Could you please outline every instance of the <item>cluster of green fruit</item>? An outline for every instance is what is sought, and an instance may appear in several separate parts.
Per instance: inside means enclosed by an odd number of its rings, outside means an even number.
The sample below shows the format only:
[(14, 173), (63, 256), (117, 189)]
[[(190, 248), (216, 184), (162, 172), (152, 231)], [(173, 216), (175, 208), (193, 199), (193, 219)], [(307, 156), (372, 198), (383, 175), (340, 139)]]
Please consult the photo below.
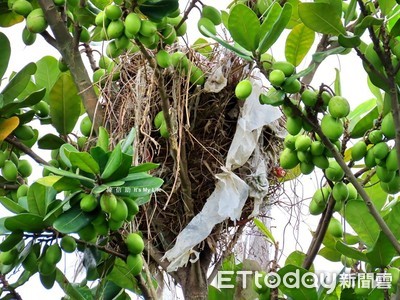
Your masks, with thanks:
[(205, 33), (201, 27), (204, 26), (208, 31), (214, 35), (216, 35), (217, 31), (215, 27), (221, 24), (222, 20), (220, 11), (215, 8), (211, 6), (204, 5), (201, 12), (201, 17), (198, 22), (198, 30), (206, 36), (209, 36)]
[(129, 233), (125, 238), (125, 244), (128, 250), (129, 254), (127, 255), (126, 262), (129, 269), (132, 275), (136, 276), (140, 274), (142, 270), (143, 266), (143, 262), (142, 253), (145, 247), (144, 242), (141, 236), (137, 233)]
[(272, 85), (274, 90), (282, 90), (286, 93), (291, 94), (295, 94), (300, 92), (302, 86), (299, 80), (292, 76), (295, 72), (295, 66), (289, 62), (283, 61), (277, 61), (273, 62), (269, 70), (269, 74), (268, 79)]
[(32, 173), (32, 166), (28, 160), (19, 159), (18, 155), (13, 151), (8, 150), (2, 151), (0, 149), (0, 165), (2, 177), (9, 182), (17, 182), (18, 175), (25, 179), (29, 177)]
[(157, 113), (154, 119), (154, 127), (155, 125), (156, 129), (159, 129), (160, 135), (165, 138), (169, 138), (169, 134), (168, 130), (164, 116), (163, 111), (161, 111)]

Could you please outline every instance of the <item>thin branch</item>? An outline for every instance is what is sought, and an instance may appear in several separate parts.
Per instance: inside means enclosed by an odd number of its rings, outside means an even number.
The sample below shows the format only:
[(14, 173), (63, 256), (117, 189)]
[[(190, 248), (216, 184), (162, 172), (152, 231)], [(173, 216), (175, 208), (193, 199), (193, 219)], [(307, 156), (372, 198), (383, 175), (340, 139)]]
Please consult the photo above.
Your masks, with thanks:
[[(317, 63), (313, 60), (312, 59), (309, 66), (310, 66), (315, 63), (315, 67), (312, 72), (311, 72), (302, 78), (302, 82), (307, 85), (309, 85), (314, 77), (316, 72), (322, 61)], [(316, 52), (321, 52), (325, 51), (329, 43), (329, 36), (325, 34), (324, 34), (321, 39), (317, 47)]]
[(187, 20), (190, 13), (192, 9), (196, 7), (197, 2), (201, 2), (198, 0), (192, 0), (185, 11), (181, 21), (179, 23), (175, 28), (176, 30), (180, 28), (185, 21)]
[(22, 299), (18, 292), (12, 287), (10, 285), (7, 280), (5, 275), (4, 274), (0, 274), (0, 283), (2, 286), (2, 290), (9, 292), (9, 294), (12, 298), (13, 299), (18, 300), (22, 300)]
[(6, 141), (25, 153), (38, 163), (44, 165), (49, 165), (48, 162), (47, 162), (39, 156), (28, 147), (17, 139), (17, 138), (12, 136), (8, 136), (5, 140)]
[(93, 50), (88, 43), (83, 43), (84, 51), (88, 59), (92, 70), (95, 71), (98, 69), (96, 62), (93, 56)]
[(44, 38), (46, 42), (56, 49), (59, 50), (57, 42), (49, 33), (48, 31), (43, 31), (45, 32), (40, 33), (43, 38)]

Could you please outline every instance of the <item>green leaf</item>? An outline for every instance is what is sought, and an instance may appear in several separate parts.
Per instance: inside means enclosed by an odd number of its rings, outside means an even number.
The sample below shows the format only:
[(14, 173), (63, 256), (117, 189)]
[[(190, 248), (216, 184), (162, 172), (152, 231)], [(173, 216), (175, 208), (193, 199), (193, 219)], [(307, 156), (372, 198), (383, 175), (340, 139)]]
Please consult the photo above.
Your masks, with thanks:
[(53, 187), (57, 192), (68, 191), (72, 191), (81, 190), (81, 184), (79, 180), (65, 177), (61, 177), (60, 179), (56, 181), (53, 185)]
[(56, 268), (56, 281), (67, 296), (68, 296), (72, 299), (77, 300), (89, 300), (80, 293), (79, 289), (70, 283), (62, 271), (58, 268)]
[(301, 2), (298, 0), (287, 0), (288, 3), (292, 5), (292, 14), (290, 20), (287, 25), (286, 28), (291, 29), (297, 25), (302, 23), (298, 13), (298, 4)]
[(267, 93), (265, 94), (260, 94), (259, 98), (259, 102), (262, 104), (265, 104), (274, 106), (278, 106), (282, 105), (286, 96), (286, 93), (282, 90), (278, 89), (278, 90), (273, 89), (269, 89)]
[(26, 212), (26, 210), (16, 202), (11, 199), (7, 197), (0, 197), (0, 202), (5, 208), (11, 212), (18, 214), (21, 213)]
[(78, 150), (73, 146), (70, 144), (66, 143), (62, 145), (59, 150), (59, 154), (62, 161), (66, 166), (71, 167), (72, 167), (69, 157), (70, 153), (75, 152), (79, 152), (79, 150)]
[(328, 57), (328, 56), (333, 55), (340, 54), (347, 50), (346, 49), (346, 48), (339, 46), (340, 47), (335, 47), (335, 48), (320, 52), (315, 52), (313, 55), (313, 61), (317, 63), (320, 63)]
[(47, 208), (50, 203), (55, 200), (55, 197), (57, 193), (52, 187), (48, 187), (38, 183), (33, 183), (29, 188), (27, 197), (28, 203), (29, 212), (44, 217), (47, 212)]
[(289, 34), (286, 40), (285, 49), (285, 54), (286, 60), (296, 66), (298, 66), (302, 61), (311, 48), (313, 44), (315, 36), (315, 32), (307, 27), (303, 24), (297, 24), (292, 30)]
[(38, 140), (38, 147), (41, 149), (48, 149), (46, 150), (59, 149), (65, 142), (65, 141), (59, 137), (53, 134), (47, 134)]
[(132, 173), (146, 172), (155, 169), (159, 167), (159, 164), (148, 162), (149, 163), (144, 163), (137, 166), (131, 167), (129, 171), (130, 175)]
[(322, 3), (299, 3), (298, 8), (299, 15), (304, 24), (311, 29), (317, 32), (338, 36), (340, 34), (345, 34), (346, 30), (341, 22), (341, 12), (336, 12), (332, 4)]
[(60, 134), (65, 135), (71, 133), (74, 128), (77, 121), (80, 115), (81, 109), (81, 99), (79, 95), (76, 87), (71, 75), (67, 72), (61, 73), (61, 74), (51, 90), (49, 95), (50, 115), (52, 119), (52, 124), (55, 128)]
[(103, 172), (108, 161), (109, 157), (108, 155), (102, 148), (98, 147), (93, 147), (90, 149), (90, 153), (91, 155), (96, 161), (99, 165), (101, 173), (102, 172)]
[(13, 77), (7, 85), (3, 90), (3, 92), (2, 90), (4, 106), (11, 102), (21, 94), (24, 90), (28, 84), (31, 79), (31, 76), (36, 72), (37, 68), (35, 64), (34, 63), (30, 63), (27, 65)]
[(400, 213), (400, 202), (399, 202), (392, 208), (389, 214), (385, 216), (385, 220), (388, 226), (399, 241), (400, 238), (400, 217), (399, 219)]
[(151, 19), (157, 20), (161, 20), (162, 18), (175, 11), (179, 8), (179, 1), (177, 0), (149, 0), (139, 5), (139, 9), (140, 9), (142, 13)]
[(91, 4), (92, 2), (98, 9), (103, 10), (104, 10), (105, 7), (113, 2), (112, 0), (91, 0)]
[(379, 110), (381, 113), (383, 109), (383, 105), (384, 99), (381, 91), (379, 88), (372, 84), (369, 77), (367, 77), (367, 83), (370, 90), (372, 94), (376, 97), (376, 101), (378, 105)]
[(357, 248), (350, 247), (339, 240), (339, 241), (336, 242), (336, 247), (335, 247), (339, 252), (347, 257), (354, 259), (359, 260), (366, 262), (368, 262), (368, 258), (367, 258), (366, 254), (356, 249)]
[(318, 255), (319, 255), (330, 261), (335, 262), (339, 262), (341, 259), (341, 253), (339, 252), (335, 249), (327, 247), (324, 247), (319, 250)]
[(341, 87), (341, 83), (340, 72), (336, 67), (335, 69), (335, 75), (336, 73), (334, 84), (334, 91), (335, 95), (341, 96), (342, 94)]
[(79, 206), (75, 206), (60, 215), (53, 223), (53, 227), (60, 232), (66, 234), (71, 233), (75, 233), (77, 232), (86, 226), (95, 218), (95, 214), (89, 214), (82, 211)]
[(357, 4), (357, 0), (351, 0), (346, 11), (344, 17), (345, 21), (344, 23), (346, 27), (352, 20), (356, 13)]
[(148, 195), (153, 193), (157, 191), (163, 184), (163, 180), (159, 178), (151, 177), (147, 177), (149, 178), (145, 178), (132, 181), (126, 182), (123, 187), (117, 188), (113, 193), (118, 196), (135, 197), (140, 197)]
[(75, 7), (73, 11), (73, 13), (74, 17), (79, 24), (88, 28), (94, 23), (96, 16), (90, 9), (89, 7)]
[[(370, 178), (369, 184), (365, 185), (364, 188), (365, 191), (370, 198), (375, 207), (379, 212), (385, 204), (387, 199), (388, 194), (381, 188), (380, 184), (377, 184), (380, 180), (376, 174), (371, 177)], [(362, 178), (365, 179), (367, 176), (371, 175), (367, 172), (363, 174)]]
[(396, 4), (396, 1), (394, 0), (378, 0), (379, 6), (381, 10), (382, 14), (386, 16), (390, 14), (393, 8)]
[(5, 228), (11, 231), (20, 231), (36, 233), (34, 232), (40, 232), (49, 225), (44, 222), (42, 217), (34, 214), (28, 213), (22, 213), (15, 216), (5, 218), (4, 224)]
[(7, 37), (4, 33), (0, 32), (0, 83), (7, 69), (9, 63), (11, 52), (11, 48), (10, 43)]
[(48, 170), (52, 173), (56, 175), (64, 176), (68, 178), (76, 179), (81, 181), (93, 184), (96, 182), (91, 178), (90, 178), (80, 175), (67, 171), (55, 168), (56, 167), (50, 166), (44, 166), (44, 168)]
[(338, 41), (339, 45), (345, 48), (355, 48), (360, 46), (361, 42), (361, 40), (359, 36), (348, 36), (341, 34), (340, 34), (338, 38)]
[(272, 243), (275, 243), (275, 240), (272, 234), (268, 228), (267, 228), (263, 222), (258, 219), (254, 219), (253, 221), (254, 223), (260, 231), (267, 239), (269, 241)]
[(120, 168), (122, 161), (122, 153), (121, 146), (119, 143), (114, 149), (111, 154), (109, 159), (108, 160), (104, 170), (101, 176), (102, 179), (106, 179), (110, 177)]
[(390, 241), (384, 233), (381, 230), (379, 236), (373, 247), (366, 253), (366, 257), (367, 257), (369, 262), (373, 268), (383, 268), (389, 265), (394, 256), (397, 254), (396, 250)]
[(97, 141), (96, 146), (100, 147), (101, 148), (106, 152), (108, 151), (109, 143), (109, 135), (107, 131), (104, 127), (100, 126), (99, 128), (99, 132)]
[(78, 168), (85, 172), (89, 173), (94, 174), (94, 175), (99, 174), (100, 170), (98, 163), (94, 160), (90, 154), (86, 152), (71, 152), (69, 156), (69, 159), (72, 165), (73, 166)]
[(358, 121), (362, 115), (364, 115), (374, 109), (375, 109), (376, 105), (376, 99), (369, 99), (371, 100), (364, 101), (353, 110), (349, 113), (348, 118), (350, 120), (357, 118), (358, 118)]
[(24, 236), (22, 231), (15, 231), (8, 235), (7, 236), (0, 244), (0, 251), (5, 252), (9, 251), (13, 248), (19, 243), (21, 242)]
[(24, 19), (24, 17), (15, 13), (11, 11), (8, 12), (0, 14), (0, 27), (10, 27), (23, 21)]
[(213, 49), (211, 46), (210, 42), (203, 38), (199, 38), (193, 43), (194, 44), (190, 47), (194, 50), (198, 53), (199, 53), (208, 58), (211, 56)]
[(136, 131), (134, 127), (130, 130), (130, 131), (126, 138), (122, 141), (121, 145), (121, 149), (122, 153), (130, 154), (129, 151), (129, 150), (132, 146), (135, 138), (136, 136)]
[[(318, 300), (317, 290), (314, 288), (306, 287), (301, 283), (296, 287), (288, 285), (281, 283), (278, 288), (286, 295), (293, 299), (300, 300)], [(304, 274), (308, 273), (309, 271), (300, 267), (292, 265), (286, 265), (277, 272), (282, 279), (285, 274), (291, 273), (296, 274), (297, 272), (300, 274), (300, 278), (303, 278)], [(307, 282), (308, 286), (311, 284)], [(309, 276), (308, 278), (312, 279)]]
[[(230, 12), (228, 23), (228, 28), (231, 35), (235, 42), (236, 42), (249, 51), (253, 51), (257, 49), (259, 38), (258, 34), (260, 29), (260, 23), (257, 16), (254, 11), (247, 6), (242, 4), (239, 4), (234, 6)], [(246, 20), (245, 22), (242, 20)]]
[(350, 120), (349, 130), (350, 132), (350, 136), (353, 138), (359, 138), (363, 136), (367, 130), (371, 129), (374, 125), (374, 121), (378, 118), (379, 114), (378, 108), (376, 106), (374, 109), (369, 112), (359, 120), (353, 119)]
[(361, 22), (356, 25), (354, 30), (354, 34), (358, 36), (362, 36), (362, 35), (368, 27), (373, 26), (379, 26), (383, 24), (384, 19), (379, 19), (368, 15), (369, 16), (364, 17)]
[[(299, 267), (301, 267), (306, 257), (306, 254), (300, 251), (296, 250), (289, 254), (285, 261), (285, 266), (289, 265), (293, 265)], [(314, 267), (312, 266), (311, 265), (310, 271), (312, 272), (314, 271)]]
[(116, 258), (112, 271), (105, 277), (109, 280), (116, 284), (117, 286), (133, 291), (136, 289), (136, 280), (130, 271), (128, 266), (127, 265), (122, 259), (118, 258)]
[(37, 87), (46, 88), (46, 94), (44, 98), (45, 102), (49, 102), (49, 94), (57, 80), (60, 74), (60, 72), (57, 59), (51, 56), (45, 56), (36, 62), (37, 70), (34, 76), (36, 85)]
[(44, 219), (44, 221), (48, 220), (49, 219), (58, 211), (62, 208), (68, 203), (75, 197), (82, 192), (79, 190), (67, 196), (64, 200), (57, 203), (47, 214)]
[(288, 23), (291, 17), (292, 11), (292, 7), (289, 3), (285, 3), (285, 4), (278, 18), (274, 23), (270, 30), (262, 37), (258, 48), (259, 53), (265, 53), (277, 40), (278, 39)]
[(18, 109), (27, 107), (32, 106), (40, 102), (43, 98), (45, 94), (46, 90), (45, 89), (41, 89), (34, 92), (29, 95), (24, 99), (19, 101), (14, 101), (4, 106), (1, 110), (1, 114), (4, 116), (18, 113)]
[(359, 200), (353, 200), (346, 203), (345, 209), (343, 213), (346, 220), (357, 234), (360, 238), (367, 246), (372, 247), (375, 243), (378, 237), (380, 230), (379, 226), (375, 220), (369, 212), (368, 208), (364, 202)]

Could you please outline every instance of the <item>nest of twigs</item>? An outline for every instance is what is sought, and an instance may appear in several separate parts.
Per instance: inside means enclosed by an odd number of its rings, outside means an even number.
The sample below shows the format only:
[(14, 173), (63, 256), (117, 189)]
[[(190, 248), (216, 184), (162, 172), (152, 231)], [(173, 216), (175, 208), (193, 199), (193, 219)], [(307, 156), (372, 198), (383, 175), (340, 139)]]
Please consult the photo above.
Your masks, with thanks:
[[(107, 113), (106, 121), (112, 137), (123, 138), (134, 126), (137, 131), (135, 163), (154, 162), (161, 165), (153, 174), (165, 180), (163, 187), (140, 212), (136, 219), (138, 227), (159, 251), (164, 252), (172, 247), (177, 236), (194, 216), (202, 209), (207, 199), (215, 189), (216, 180), (214, 175), (221, 172), (221, 166), (225, 166), (225, 160), (235, 132), (242, 102), (236, 99), (234, 91), (238, 82), (249, 75), (251, 68), (249, 64), (223, 48), (216, 46), (208, 58), (188, 48), (179, 50), (185, 53), (192, 62), (204, 72), (207, 80), (226, 80), (226, 85), (218, 92), (208, 92), (203, 87), (190, 84), (187, 76), (183, 76), (173, 68), (163, 70), (164, 88), (168, 97), (171, 119), (175, 122), (178, 146), (177, 154), (180, 158), (180, 163), (176, 162), (171, 154), (171, 146), (166, 138), (161, 137), (153, 122), (155, 116), (162, 108), (158, 81), (147, 59), (139, 52), (133, 55), (123, 56), (119, 65), (120, 79), (114, 82), (110, 80), (102, 90), (102, 95)], [(263, 152), (270, 162), (269, 176), (270, 188), (270, 195), (274, 194), (278, 183), (275, 171), (277, 156), (281, 148), (281, 139), (275, 134), (281, 123), (276, 121), (273, 126), (265, 128), (259, 142), (263, 144)], [(253, 209), (253, 201), (249, 198), (244, 208), (241, 221), (246, 222)], [(237, 174), (247, 181), (251, 176), (252, 170), (245, 166), (238, 170)], [(214, 234), (221, 234), (234, 223), (228, 221), (224, 230), (216, 230)], [(189, 187), (182, 180), (182, 170), (190, 183)], [(193, 207), (188, 207), (186, 199), (192, 200)], [(215, 75), (218, 68), (221, 72), (219, 78)], [(221, 239), (211, 237), (210, 241), (217, 241)], [(222, 246), (215, 242), (214, 249)], [(177, 49), (170, 49), (171, 53)]]

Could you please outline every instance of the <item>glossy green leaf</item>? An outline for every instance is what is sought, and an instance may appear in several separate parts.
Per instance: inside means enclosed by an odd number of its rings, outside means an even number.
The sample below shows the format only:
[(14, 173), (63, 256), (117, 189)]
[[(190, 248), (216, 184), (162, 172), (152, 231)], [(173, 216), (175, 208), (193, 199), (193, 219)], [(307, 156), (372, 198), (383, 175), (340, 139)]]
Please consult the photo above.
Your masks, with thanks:
[(334, 249), (326, 247), (324, 247), (319, 250), (318, 255), (319, 255), (330, 261), (335, 262), (339, 262), (341, 258), (341, 253)]
[(328, 56), (333, 55), (340, 54), (347, 50), (346, 49), (346, 48), (339, 46), (340, 47), (335, 47), (335, 48), (320, 52), (315, 52), (312, 57), (313, 57), (313, 61), (317, 63), (320, 63), (328, 57)]
[(339, 45), (345, 48), (355, 48), (360, 46), (361, 42), (361, 40), (359, 36), (348, 36), (341, 34), (340, 34), (338, 38), (338, 41)]
[(72, 191), (81, 190), (81, 185), (80, 181), (76, 179), (72, 179), (67, 177), (61, 177), (60, 179), (56, 181), (53, 185), (53, 188), (59, 192), (64, 191)]
[(109, 143), (109, 135), (107, 131), (104, 127), (100, 126), (99, 129), (98, 137), (96, 145), (97, 146), (101, 148), (106, 152), (108, 151)]
[(84, 213), (78, 206), (75, 206), (60, 215), (53, 223), (53, 227), (60, 232), (66, 234), (71, 233), (75, 233), (77, 232), (89, 224), (96, 216), (93, 214)]
[(37, 70), (34, 76), (35, 80), (36, 86), (42, 88), (46, 88), (46, 94), (44, 98), (45, 102), (49, 102), (49, 95), (61, 72), (60, 72), (57, 59), (51, 56), (45, 56), (36, 62)]
[(6, 236), (6, 237), (0, 244), (0, 251), (4, 252), (9, 251), (22, 241), (23, 236), (24, 236), (22, 231), (16, 231)]
[(385, 220), (388, 226), (399, 241), (400, 238), (400, 217), (399, 219), (400, 213), (400, 203), (397, 203), (391, 210), (389, 214), (385, 216)]
[[(257, 16), (254, 11), (247, 6), (242, 4), (239, 4), (234, 6), (230, 12), (228, 23), (228, 28), (234, 41), (241, 45), (244, 48), (249, 51), (253, 51), (257, 49), (259, 38), (260, 23)], [(242, 20), (246, 20), (245, 22)]]
[(357, 234), (360, 238), (367, 246), (372, 247), (377, 239), (380, 231), (379, 225), (377, 224), (375, 220), (370, 213), (366, 205), (363, 201), (357, 200), (354, 200), (347, 202), (344, 212), (344, 216), (346, 220)]
[(268, 34), (272, 27), (278, 19), (280, 16), (282, 12), (282, 8), (277, 2), (273, 2), (267, 12), (267, 13), (261, 25), (260, 30), (260, 34), (259, 32), (260, 37), (262, 37)]
[(58, 268), (56, 268), (56, 281), (59, 285), (60, 287), (65, 293), (68, 296), (72, 299), (77, 300), (85, 300), (94, 299), (92, 298), (88, 298), (84, 296), (76, 286), (70, 283), (62, 271)]
[[(300, 251), (296, 250), (289, 254), (285, 261), (285, 266), (290, 265), (296, 266), (297, 267), (301, 267), (306, 257), (306, 254)], [(312, 272), (314, 271), (314, 267), (312, 266), (310, 269), (311, 273)]]
[(24, 108), (35, 105), (36, 104), (40, 102), (43, 98), (45, 94), (46, 90), (45, 89), (41, 89), (32, 93), (24, 99), (19, 101), (18, 100), (14, 101), (4, 106), (1, 110), (2, 115), (5, 116), (9, 116), (14, 114), (17, 113), (20, 108)]
[(350, 2), (346, 11), (344, 15), (345, 22), (344, 23), (346, 27), (352, 20), (356, 13), (357, 4), (357, 0), (350, 0)]
[(38, 147), (41, 149), (46, 149), (50, 150), (55, 149), (59, 149), (65, 142), (64, 140), (57, 136), (53, 134), (46, 134), (38, 140)]
[(36, 232), (40, 232), (49, 225), (44, 222), (42, 217), (35, 214), (27, 213), (22, 213), (15, 216), (5, 218), (4, 224), (5, 228), (11, 231), (18, 231), (31, 232), (35, 233)]
[(258, 49), (259, 53), (265, 53), (277, 40), (281, 35), (283, 31), (288, 23), (291, 17), (292, 11), (292, 7), (289, 3), (285, 3), (285, 4), (278, 18), (271, 28), (271, 29), (268, 33), (261, 37), (260, 38), (260, 43)]
[(368, 76), (367, 81), (367, 83), (369, 88), (371, 92), (376, 98), (376, 102), (378, 106), (379, 111), (381, 112), (385, 109), (383, 109), (384, 103), (384, 99), (382, 93), (382, 91), (374, 85), (373, 85)]
[(0, 203), (8, 210), (13, 213), (17, 213), (15, 214), (26, 212), (26, 210), (16, 202), (11, 199), (7, 197), (0, 197)]
[(10, 43), (7, 37), (4, 33), (0, 32), (0, 83), (7, 69), (9, 63), (11, 52), (11, 48)]
[(102, 148), (98, 147), (93, 147), (90, 149), (90, 153), (91, 155), (96, 161), (99, 165), (101, 173), (102, 172), (103, 172), (108, 161), (109, 157), (108, 155)]
[(213, 49), (210, 42), (203, 38), (199, 38), (193, 43), (194, 44), (190, 47), (194, 50), (199, 53), (208, 58), (212, 53)]
[(393, 8), (396, 4), (396, 0), (378, 0), (379, 6), (382, 13), (382, 14), (386, 16), (390, 14)]
[(292, 30), (289, 34), (286, 40), (285, 49), (285, 54), (286, 60), (296, 66), (298, 66), (302, 61), (311, 48), (313, 44), (315, 36), (315, 32), (307, 27), (303, 24), (297, 24)]
[(337, 250), (342, 254), (347, 257), (357, 260), (362, 260), (360, 261), (368, 262), (368, 259), (364, 253), (353, 247), (351, 247), (345, 244), (341, 241), (340, 240), (336, 242), (336, 250)]
[(98, 9), (103, 10), (104, 10), (105, 7), (110, 4), (114, 2), (111, 0), (91, 0), (90, 2), (94, 4), (92, 5), (95, 5)]
[(178, 0), (149, 0), (142, 2), (139, 6), (139, 8), (143, 14), (150, 18), (150, 19), (159, 20), (171, 13), (177, 10), (179, 6)]
[[(365, 185), (364, 188), (367, 194), (370, 198), (375, 207), (379, 212), (385, 204), (387, 199), (388, 194), (383, 190), (378, 182), (380, 181), (377, 175), (376, 174), (371, 177), (371, 175), (370, 178), (369, 184)], [(363, 174), (362, 178), (365, 179), (369, 174), (370, 176), (369, 172), (367, 172)]]
[(353, 138), (359, 138), (363, 136), (367, 130), (371, 129), (374, 125), (374, 121), (378, 118), (379, 114), (378, 108), (376, 106), (374, 109), (369, 112), (359, 120), (351, 119), (350, 122), (349, 128), (350, 132), (350, 136)]
[(93, 179), (80, 175), (67, 171), (55, 168), (56, 167), (50, 166), (44, 166), (44, 168), (48, 170), (52, 173), (56, 175), (64, 176), (65, 177), (79, 180), (85, 182), (94, 184), (95, 182)]
[(336, 67), (335, 70), (335, 76), (334, 87), (334, 91), (335, 95), (341, 96), (342, 94), (341, 83), (341, 79), (340, 72)]
[(4, 105), (6, 105), (11, 102), (15, 100), (24, 90), (28, 84), (31, 79), (31, 76), (36, 72), (37, 68), (35, 64), (34, 63), (30, 63), (27, 65), (14, 76), (3, 90), (1, 93), (3, 94), (3, 99)]
[(354, 33), (355, 35), (360, 36), (364, 33), (367, 28), (371, 26), (380, 26), (383, 22), (385, 20), (381, 19), (375, 18), (371, 16), (367, 16), (363, 18), (361, 22), (360, 22), (355, 26)]
[(275, 240), (271, 232), (270, 231), (263, 222), (258, 219), (254, 219), (253, 221), (254, 223), (260, 231), (271, 243), (275, 243)]
[(297, 25), (302, 23), (298, 13), (298, 5), (300, 2), (300, 0), (287, 0), (286, 2), (292, 5), (292, 14), (290, 20), (287, 25), (286, 28), (291, 29), (295, 27)]
[(121, 166), (122, 162), (122, 153), (121, 146), (119, 143), (114, 149), (111, 154), (108, 160), (104, 170), (102, 174), (101, 173), (101, 178), (104, 179), (110, 178)]
[(286, 93), (282, 90), (278, 89), (278, 90), (273, 89), (269, 89), (267, 93), (265, 94), (260, 94), (259, 98), (259, 102), (262, 104), (270, 105), (275, 106), (279, 106), (283, 104), (286, 96)]
[(137, 166), (131, 167), (129, 171), (129, 173), (133, 173), (146, 172), (158, 168), (160, 164), (153, 163), (147, 162), (149, 163), (144, 163)]
[(116, 258), (114, 266), (112, 270), (106, 277), (106, 278), (114, 283), (118, 286), (129, 290), (134, 291), (136, 287), (136, 280), (130, 271), (128, 266), (127, 265), (122, 259), (118, 258)]
[(29, 188), (27, 197), (28, 203), (29, 212), (44, 217), (47, 212), (47, 208), (51, 202), (55, 200), (55, 197), (57, 193), (52, 187), (45, 186), (41, 184), (37, 183), (33, 183)]
[(15, 13), (11, 11), (7, 11), (9, 12), (1, 13), (0, 16), (0, 27), (10, 27), (23, 21), (24, 19), (24, 17)]
[(126, 138), (122, 141), (121, 145), (121, 149), (122, 153), (128, 154), (130, 155), (133, 154), (128, 152), (130, 152), (129, 149), (130, 148), (133, 146), (133, 143), (135, 139), (136, 135), (136, 129), (133, 127), (130, 131)]
[(299, 15), (304, 24), (311, 29), (315, 31), (320, 33), (334, 35), (345, 34), (345, 29), (341, 21), (341, 12), (336, 12), (332, 4), (322, 3), (300, 3), (298, 6)]
[(391, 29), (390, 32), (390, 34), (392, 37), (396, 37), (400, 36), (400, 20), (399, 18)]
[(45, 221), (52, 218), (56, 212), (63, 208), (63, 207), (81, 193), (81, 190), (80, 190), (68, 195), (64, 200), (57, 202), (57, 204), (53, 207), (51, 209), (47, 214), (44, 219), (44, 221)]
[(59, 150), (59, 155), (62, 161), (66, 166), (71, 167), (72, 167), (72, 165), (69, 159), (69, 157), (70, 153), (75, 152), (79, 152), (79, 150), (78, 150), (73, 146), (70, 144), (66, 143), (62, 145)]
[(50, 115), (52, 119), (52, 124), (59, 133), (63, 135), (69, 134), (73, 130), (78, 119), (80, 115), (81, 109), (81, 99), (79, 95), (76, 87), (71, 75), (67, 72), (61, 73), (61, 74), (52, 88), (49, 95)]
[(88, 28), (89, 27), (94, 24), (96, 16), (97, 15), (93, 13), (89, 7), (75, 7), (73, 11), (74, 17), (79, 24)]
[(383, 268), (389, 265), (389, 264), (393, 258), (397, 253), (395, 249), (390, 241), (384, 233), (381, 230), (379, 236), (372, 248), (366, 253), (366, 257), (367, 257), (369, 262), (373, 268)]
[(359, 121), (360, 117), (364, 115), (374, 109), (375, 109), (376, 105), (376, 99), (371, 99), (369, 100), (364, 101), (360, 104), (353, 110), (349, 113), (348, 118), (349, 119), (351, 120), (352, 119), (358, 118)]
[(98, 163), (94, 160), (90, 154), (86, 152), (73, 152), (69, 154), (69, 159), (73, 167), (76, 167), (82, 170), (82, 171), (96, 175), (97, 174), (99, 174), (100, 170)]
[[(301, 300), (318, 300), (317, 289), (308, 287), (311, 283), (307, 282), (308, 288), (301, 283), (297, 282), (293, 285), (290, 285), (282, 283), (279, 285), (279, 289), (286, 295), (292, 299)], [(300, 278), (310, 271), (294, 265), (290, 265), (286, 265), (277, 272), (280, 276), (280, 278), (284, 278), (285, 274), (291, 273), (296, 274), (297, 271), (300, 274)], [(308, 276), (307, 279), (310, 279), (314, 277)], [(299, 284), (299, 286), (295, 285)]]

